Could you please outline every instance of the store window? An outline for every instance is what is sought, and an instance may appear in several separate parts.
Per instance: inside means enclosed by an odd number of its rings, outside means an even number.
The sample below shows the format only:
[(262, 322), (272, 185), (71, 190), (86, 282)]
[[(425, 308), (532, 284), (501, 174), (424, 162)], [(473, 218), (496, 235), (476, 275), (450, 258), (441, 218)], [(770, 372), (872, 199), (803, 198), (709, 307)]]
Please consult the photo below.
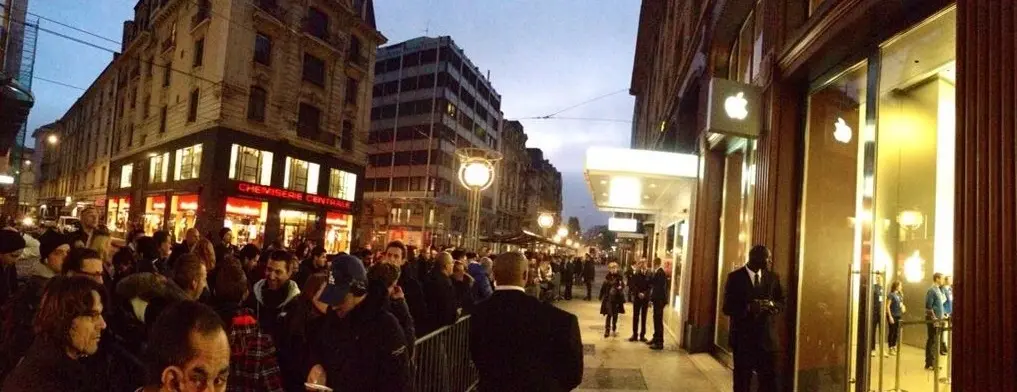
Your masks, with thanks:
[(350, 252), (350, 246), (352, 222), (352, 215), (336, 212), (326, 212), (326, 232), (324, 240), (324, 247), (328, 253), (333, 254), (340, 252)]
[(170, 216), (169, 226), (174, 234), (174, 238), (182, 239), (187, 229), (195, 227), (197, 217), (198, 203), (198, 194), (190, 194), (188, 195), (173, 195), (171, 199)]
[(283, 246), (288, 247), (292, 244), (294, 244), (301, 240), (309, 238), (316, 230), (318, 215), (312, 212), (282, 209), (280, 212), (281, 231), (283, 235)]
[[(728, 274), (744, 266), (748, 259), (748, 252), (752, 245), (751, 238), (755, 167), (755, 141), (739, 138), (732, 138), (727, 142), (724, 169), (724, 178), (722, 198), (722, 209), (718, 258), (718, 280), (715, 343), (720, 349), (730, 353), (732, 349), (729, 340), (729, 319), (723, 312), (723, 294)], [(677, 234), (669, 230), (667, 241), (677, 241)]]
[(313, 194), (317, 194), (318, 182), (320, 171), (320, 165), (287, 156), (285, 171), (283, 187), (287, 189)]
[(356, 181), (357, 177), (356, 174), (351, 173), (337, 169), (331, 169), (330, 173), (329, 196), (332, 197), (350, 201), (355, 201)]
[(175, 171), (175, 180), (185, 180), (199, 178), (202, 153), (202, 144), (197, 144), (192, 146), (176, 150)]
[(169, 165), (169, 153), (164, 153), (149, 157), (149, 183), (163, 183), (167, 181)]
[(133, 168), (133, 164), (126, 164), (121, 166), (120, 181), (120, 188), (130, 188), (132, 184)]
[(163, 224), (166, 206), (166, 198), (163, 196), (154, 196), (152, 197), (147, 197), (146, 200), (145, 209), (143, 217), (143, 229), (147, 236), (153, 235), (155, 231), (163, 230), (164, 226)]
[(250, 243), (262, 247), (264, 243), (265, 223), (267, 219), (268, 207), (268, 202), (248, 199), (228, 197), (226, 201), (226, 206), (224, 223), (224, 227), (231, 229), (234, 234), (235, 245), (242, 246)]
[(260, 150), (249, 147), (233, 144), (231, 148), (231, 161), (230, 165), (229, 178), (234, 180), (259, 184), (268, 186), (271, 185), (271, 177), (273, 157), (273, 152)]
[(107, 203), (107, 228), (109, 228), (113, 234), (123, 237), (126, 233), (128, 229), (130, 202), (130, 197), (115, 197), (109, 199)]

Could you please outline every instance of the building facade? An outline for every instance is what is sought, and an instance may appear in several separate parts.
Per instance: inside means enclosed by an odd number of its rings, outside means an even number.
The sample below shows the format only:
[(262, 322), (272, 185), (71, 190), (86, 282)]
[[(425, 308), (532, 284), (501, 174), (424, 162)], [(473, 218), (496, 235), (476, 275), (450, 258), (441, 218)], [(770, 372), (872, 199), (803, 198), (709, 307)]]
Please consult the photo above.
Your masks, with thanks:
[(551, 213), (555, 218), (554, 229), (564, 224), (561, 214), (562, 208), (562, 182), (561, 173), (545, 158), (542, 150), (538, 148), (526, 148), (530, 163), (526, 176), (527, 181), (526, 185), (527, 211), (523, 221), (526, 229), (534, 233), (541, 234), (547, 237), (553, 236), (555, 232), (544, 233), (544, 229), (539, 226), (537, 220), (542, 213)]
[(524, 225), (528, 216), (528, 176), (530, 168), (530, 159), (525, 146), (528, 138), (521, 123), (517, 121), (505, 121), (503, 125), (501, 149), (502, 159), (498, 164), (496, 172), (499, 190), (497, 203), (498, 215), (494, 235), (507, 235), (519, 233), (522, 229), (530, 229)]
[(32, 158), (24, 153), (31, 149), (26, 145), (27, 133), (26, 125), (28, 112), (33, 100), (30, 94), (34, 69), (35, 49), (38, 32), (38, 19), (27, 18), (28, 0), (0, 0), (0, 78), (12, 78), (12, 81), (2, 80), (4, 93), (0, 97), (0, 146), (0, 193), (0, 215), (13, 217), (23, 215), (26, 209), (23, 207), (24, 201), (19, 197), (27, 191), (22, 190), (22, 173), (31, 171), (30, 165), (25, 165), (25, 160)]
[[(169, 1), (142, 0), (135, 5), (135, 19), (125, 22), (122, 51), (80, 101), (60, 122), (58, 131), (66, 134), (58, 143), (60, 151), (74, 147), (88, 158), (108, 155), (109, 163), (104, 175), (102, 163), (92, 181), (106, 187), (105, 198), (91, 203), (105, 212), (105, 223), (117, 235), (137, 226), (149, 234), (157, 230), (167, 230), (177, 238), (190, 226), (208, 234), (226, 226), (232, 229), (238, 244), (279, 242), (283, 247), (300, 238), (314, 239), (332, 252), (349, 251), (355, 240), (355, 217), (360, 207), (361, 185), (366, 157), (362, 137), (367, 131), (374, 48), (386, 39), (376, 29), (371, 0), (321, 1), (263, 0), (247, 2)], [(86, 115), (101, 115), (98, 125), (85, 119)], [(73, 167), (60, 155), (58, 167)], [(97, 126), (111, 129), (105, 134), (91, 130)], [(73, 190), (75, 180), (65, 180)]]
[[(459, 160), (456, 149), (475, 148), (499, 151), (501, 139), (501, 97), (490, 82), (450, 37), (420, 37), (379, 49), (374, 67), (374, 85), (370, 132), (367, 145), (369, 159), (364, 190), (367, 204), (364, 218), (375, 244), (398, 239), (415, 246), (435, 244), (461, 244), (467, 223), (467, 191), (458, 180)], [(482, 193), (480, 236), (489, 235), (495, 229), (496, 199), (499, 186), (498, 181)]]
[[(1017, 285), (1013, 256), (1017, 251), (1015, 171), (1015, 111), (1004, 108), (1014, 101), (1015, 18), (1013, 1), (876, 2), (823, 0), (690, 2), (643, 0), (631, 89), (636, 98), (632, 143), (634, 148), (695, 154), (699, 156), (697, 184), (687, 228), (660, 233), (668, 242), (688, 243), (675, 287), (673, 326), (684, 348), (692, 352), (709, 352), (727, 365), (733, 363), (727, 318), (721, 310), (727, 275), (740, 272), (752, 245), (765, 245), (772, 250), (772, 268), (787, 293), (787, 306), (778, 317), (782, 390), (1017, 390), (1014, 361), (999, 360), (1017, 355), (1014, 333), (1016, 292), (999, 288)], [(759, 133), (713, 132), (713, 116), (743, 117), (710, 104), (720, 80), (740, 90), (760, 93), (745, 106), (759, 119)], [(927, 337), (935, 335), (935, 324), (926, 319), (926, 297), (938, 295), (937, 275), (952, 278), (952, 307), (944, 335), (950, 353), (936, 357), (931, 371), (922, 368)], [(889, 346), (884, 308), (891, 289), (899, 290), (906, 305), (899, 356), (903, 369), (895, 373), (894, 360), (879, 355)], [(653, 251), (660, 255), (669, 247), (656, 245)]]

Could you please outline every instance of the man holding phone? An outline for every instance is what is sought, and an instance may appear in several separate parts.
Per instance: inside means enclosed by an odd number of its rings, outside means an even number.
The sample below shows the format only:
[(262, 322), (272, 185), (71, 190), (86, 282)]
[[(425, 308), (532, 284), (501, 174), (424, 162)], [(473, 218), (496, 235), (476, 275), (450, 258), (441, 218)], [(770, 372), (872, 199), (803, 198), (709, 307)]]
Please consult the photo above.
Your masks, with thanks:
[(770, 259), (770, 252), (765, 246), (757, 245), (750, 250), (748, 263), (743, 267), (728, 274), (724, 294), (723, 312), (730, 317), (730, 335), (729, 339), (734, 355), (734, 392), (749, 391), (753, 369), (758, 375), (759, 391), (764, 392), (776, 391), (775, 356), (779, 346), (774, 323), (775, 316), (783, 311), (785, 304), (785, 296), (778, 277), (767, 269)]

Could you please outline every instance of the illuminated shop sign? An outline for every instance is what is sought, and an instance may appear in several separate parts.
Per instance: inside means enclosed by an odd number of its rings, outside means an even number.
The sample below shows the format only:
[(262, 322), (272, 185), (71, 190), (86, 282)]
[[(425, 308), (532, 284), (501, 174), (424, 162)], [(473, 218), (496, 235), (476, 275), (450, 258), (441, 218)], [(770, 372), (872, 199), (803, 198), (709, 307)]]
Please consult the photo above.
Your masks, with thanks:
[(241, 193), (260, 196), (267, 196), (277, 198), (314, 204), (347, 211), (351, 209), (351, 202), (345, 200), (300, 192), (266, 186), (243, 182), (237, 183), (237, 190)]
[(709, 83), (706, 99), (707, 112), (706, 121), (706, 132), (749, 138), (759, 138), (762, 126), (762, 94), (759, 88), (751, 85), (720, 78), (712, 78)]

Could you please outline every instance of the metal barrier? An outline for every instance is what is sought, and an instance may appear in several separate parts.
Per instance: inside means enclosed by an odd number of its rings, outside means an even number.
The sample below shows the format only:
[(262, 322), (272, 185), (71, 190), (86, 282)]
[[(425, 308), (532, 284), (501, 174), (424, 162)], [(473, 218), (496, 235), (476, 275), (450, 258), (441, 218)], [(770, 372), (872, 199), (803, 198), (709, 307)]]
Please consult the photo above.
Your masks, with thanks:
[(470, 316), (464, 316), (451, 325), (443, 327), (416, 340), (415, 357), (415, 365), (414, 390), (418, 392), (465, 392), (474, 389), (479, 381), (479, 375), (470, 357), (469, 342)]
[[(887, 391), (902, 392), (908, 392), (900, 386), (901, 370), (901, 351), (905, 327), (915, 325), (932, 325), (934, 329), (934, 343), (933, 384), (934, 392), (939, 392), (941, 383), (949, 385), (952, 382), (950, 377), (952, 365), (952, 361), (948, 357), (945, 377), (941, 377), (940, 368), (940, 345), (943, 339), (943, 332), (951, 332), (947, 337), (952, 341), (947, 345), (953, 350), (952, 339), (952, 318), (933, 320), (928, 319), (924, 320), (903, 321), (899, 321), (900, 326), (897, 338), (897, 346), (898, 350), (895, 360), (895, 374), (894, 387)], [(882, 385), (882, 353), (883, 349), (881, 343), (880, 348), (880, 378), (879, 382), (881, 391)]]

